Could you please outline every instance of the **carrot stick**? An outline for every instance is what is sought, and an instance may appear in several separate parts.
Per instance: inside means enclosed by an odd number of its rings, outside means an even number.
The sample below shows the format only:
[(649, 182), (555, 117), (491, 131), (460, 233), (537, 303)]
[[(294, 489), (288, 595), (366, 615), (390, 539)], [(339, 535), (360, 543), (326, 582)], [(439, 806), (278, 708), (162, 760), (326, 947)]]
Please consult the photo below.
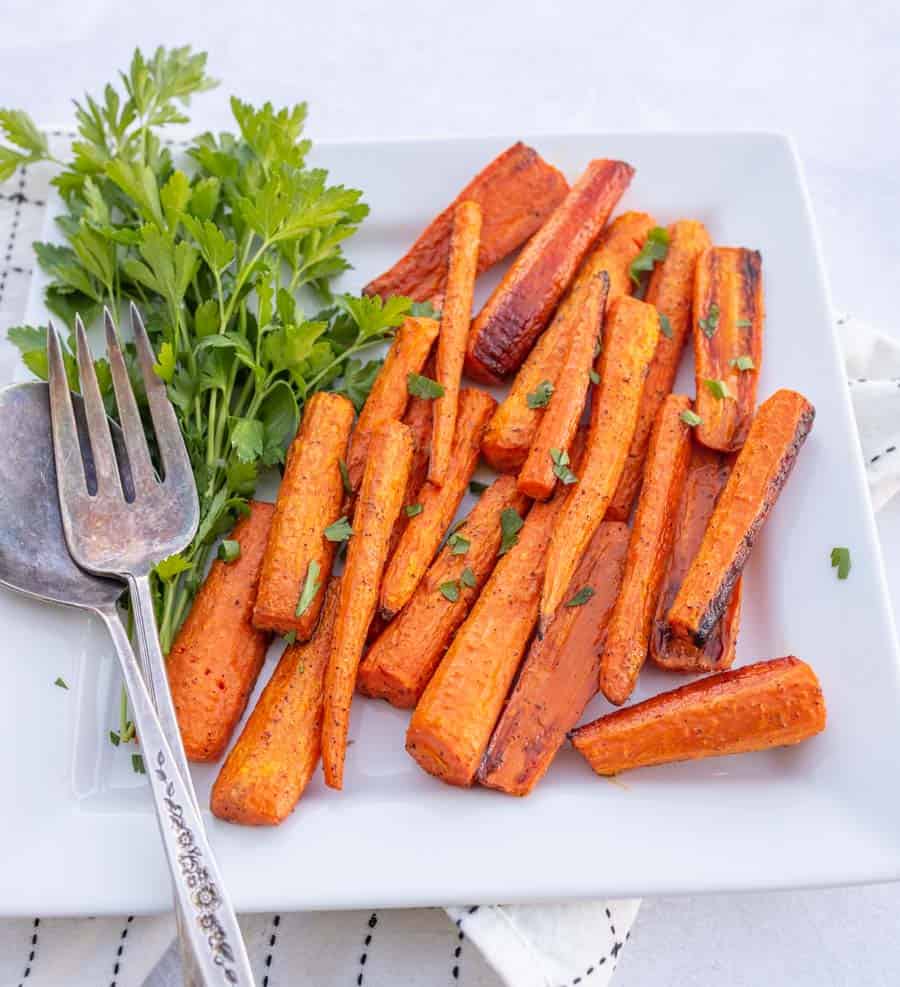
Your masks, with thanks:
[(667, 616), (667, 623), (675, 636), (703, 645), (722, 616), (756, 539), (788, 478), (800, 449), (812, 427), (815, 414), (813, 406), (799, 392), (779, 390), (762, 404), (750, 428), (748, 436), (716, 505), (700, 546)]
[(478, 272), (484, 272), (527, 241), (544, 223), (547, 218), (564, 199), (569, 187), (564, 175), (541, 158), (535, 150), (520, 142), (513, 145), (489, 163), (427, 227), (404, 257), (389, 270), (366, 286), (364, 293), (388, 298), (393, 295), (406, 295), (417, 301), (440, 301), (445, 291), (454, 211), (457, 204), (467, 200), (477, 202), (483, 211), (483, 226), (479, 253)]
[(432, 429), (432, 400), (414, 397), (410, 401), (402, 422), (409, 427), (413, 440), (413, 457), (403, 501), (403, 509), (399, 514), (392, 530), (387, 559), (392, 557), (411, 516), (418, 510), (420, 493), (426, 482), (431, 445)]
[(480, 784), (514, 795), (527, 796), (545, 774), (570, 729), (574, 727), (597, 688), (600, 656), (604, 645), (607, 626), (620, 585), (630, 531), (625, 524), (604, 522), (599, 526), (582, 559), (569, 588), (571, 606), (560, 609), (544, 637), (533, 640), (511, 696), (494, 731), (477, 776)]
[(477, 465), (480, 445), (484, 429), (497, 403), (486, 393), (471, 389), (461, 391), (459, 414), (451, 459), (451, 470), (442, 486), (426, 483), (417, 499), (423, 510), (409, 519), (395, 551), (386, 569), (381, 589), (381, 610), (389, 618), (398, 612), (408, 601), (430, 565), (466, 491), (467, 485)]
[(600, 382), (594, 393), (587, 449), (577, 482), (571, 486), (550, 543), (541, 603), (541, 630), (545, 630), (563, 599), (580, 557), (601, 521), (621, 475), (628, 448), (636, 426), (644, 379), (659, 336), (657, 312), (652, 306), (623, 295), (612, 304), (604, 330), (604, 342), (599, 364)]
[(400, 510), (413, 454), (412, 438), (409, 429), (400, 422), (386, 422), (373, 436), (353, 520), (354, 533), (350, 539), (345, 570), (342, 579), (336, 626), (325, 679), (325, 711), (322, 737), (325, 783), (333, 788), (342, 788), (351, 703), (358, 668), (369, 626), (374, 614), (392, 526)]
[(400, 708), (413, 708), (441, 659), (453, 635), (465, 619), (494, 565), (501, 542), (501, 515), (506, 510), (513, 510), (523, 517), (528, 507), (528, 500), (517, 491), (514, 476), (499, 477), (482, 495), (457, 533), (461, 539), (445, 546), (417, 587), (409, 602), (373, 644), (360, 665), (357, 683), (359, 691), (369, 696), (381, 698)]
[(516, 375), (507, 397), (503, 400), (488, 427), (482, 446), (482, 453), (494, 468), (503, 472), (517, 472), (524, 463), (543, 414), (544, 402), (555, 387), (560, 368), (568, 349), (573, 325), (579, 317), (578, 300), (584, 283), (602, 272), (607, 273), (609, 284), (606, 305), (607, 311), (614, 299), (633, 290), (628, 268), (638, 254), (648, 231), (656, 224), (653, 218), (645, 213), (628, 212), (615, 219), (601, 236), (598, 245), (585, 260), (574, 283), (561, 303), (548, 329), (544, 332)]
[(702, 647), (691, 641), (673, 637), (664, 620), (698, 551), (714, 507), (731, 471), (735, 455), (720, 453), (693, 442), (691, 460), (678, 511), (673, 544), (658, 602), (650, 644), (650, 655), (655, 664), (668, 670), (690, 672), (721, 671), (730, 667), (734, 661), (741, 609), (741, 580), (737, 580), (724, 614)]
[(435, 319), (411, 317), (405, 320), (392, 343), (359, 417), (351, 439), (347, 459), (347, 465), (351, 486), (354, 491), (358, 488), (365, 464), (372, 435), (385, 421), (402, 419), (409, 399), (407, 384), (408, 374), (422, 371), (439, 331), (439, 324)]
[(294, 631), (298, 640), (308, 640), (316, 626), (324, 596), (324, 589), (333, 561), (336, 545), (325, 537), (324, 530), (340, 517), (345, 492), (339, 465), (345, 454), (355, 412), (350, 400), (332, 393), (320, 392), (309, 398), (298, 434), (289, 450), (283, 478), (279, 489), (253, 615), (255, 627), (286, 633)]
[(827, 712), (819, 683), (811, 667), (795, 657), (784, 657), (709, 676), (690, 684), (600, 718), (572, 732), (571, 741), (597, 774), (605, 776), (644, 766), (756, 751), (798, 743), (824, 730)]
[(434, 402), (432, 448), (428, 477), (430, 482), (440, 486), (445, 480), (449, 470), (458, 410), (460, 383), (472, 310), (482, 218), (481, 209), (478, 203), (466, 200), (456, 207), (452, 234), (447, 287), (441, 316), (436, 363), (437, 381), (445, 392)]
[(240, 553), (233, 562), (215, 561), (167, 657), (167, 675), (187, 757), (193, 761), (213, 761), (221, 756), (244, 710), (263, 663), (270, 636), (252, 625), (252, 612), (274, 509), (272, 504), (251, 500), (249, 515), (239, 520), (229, 538), (238, 544)]
[(466, 360), (467, 374), (486, 383), (496, 383), (520, 366), (549, 319), (589, 249), (604, 227), (609, 215), (630, 182), (634, 169), (622, 162), (596, 159), (590, 163), (564, 201), (518, 256), (473, 323), (469, 338)]
[(697, 430), (697, 439), (705, 445), (723, 451), (736, 451), (744, 444), (755, 411), (758, 374), (761, 365), (764, 310), (760, 253), (742, 248), (713, 247), (701, 254), (696, 267), (694, 298), (694, 346), (698, 415), (704, 420)]
[(645, 469), (645, 478), (631, 535), (622, 586), (611, 620), (600, 668), (599, 686), (609, 702), (620, 705), (631, 695), (647, 655), (653, 618), (674, 536), (674, 525), (688, 469), (691, 448), (690, 427), (680, 416), (691, 410), (691, 402), (685, 395), (669, 395), (660, 408), (652, 434)]
[(471, 785), (536, 622), (547, 547), (553, 527), (564, 498), (559, 494), (547, 502), (533, 505), (514, 543), (501, 557), (466, 620), (460, 628), (416, 706), (407, 731), (406, 749), (422, 768), (446, 783), (461, 786)]
[(685, 344), (690, 335), (692, 302), (697, 258), (710, 245), (709, 235), (701, 222), (683, 219), (668, 227), (669, 243), (665, 260), (656, 265), (650, 277), (645, 300), (656, 307), (660, 315), (661, 336), (645, 382), (638, 422), (623, 473), (615, 494), (607, 510), (607, 519), (628, 520), (640, 486), (644, 462), (655, 418), (664, 399), (672, 390)]
[(573, 474), (562, 465), (562, 452), (567, 455), (586, 403), (594, 357), (599, 340), (608, 287), (608, 278), (604, 271), (582, 285), (577, 304), (578, 316), (573, 326), (569, 347), (561, 366), (556, 386), (541, 420), (527, 458), (518, 478), (518, 489), (533, 499), (544, 500), (551, 495), (556, 485), (557, 476), (561, 474), (565, 483)]
[(329, 656), (339, 595), (339, 578), (332, 577), (327, 590), (320, 621), (310, 642), (292, 644), (285, 649), (273, 674), (262, 693), (234, 747), (230, 752), (212, 788), (210, 806), (214, 815), (224, 820), (245, 825), (277, 825), (290, 815), (312, 777), (320, 757), (325, 671)]

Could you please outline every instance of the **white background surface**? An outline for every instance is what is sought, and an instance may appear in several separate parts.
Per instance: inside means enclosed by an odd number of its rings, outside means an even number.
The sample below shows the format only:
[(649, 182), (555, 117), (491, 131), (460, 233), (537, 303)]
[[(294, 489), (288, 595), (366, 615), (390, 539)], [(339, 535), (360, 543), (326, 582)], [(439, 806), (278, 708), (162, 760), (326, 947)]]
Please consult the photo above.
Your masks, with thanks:
[[(0, 24), (0, 104), (26, 107), (41, 121), (67, 122), (71, 94), (100, 86), (136, 45), (192, 43), (210, 50), (212, 71), (228, 84), (202, 99), (203, 125), (227, 121), (226, 95), (235, 91), (247, 99), (310, 100), (310, 136), (337, 139), (634, 129), (772, 129), (793, 133), (799, 145), (822, 235), (834, 299), (838, 306), (900, 335), (896, 289), (900, 267), (900, 112), (900, 7), (895, 3), (794, 2), (759, 0), (752, 4), (677, 2), (501, 3), (435, 0), (425, 3), (253, 3), (224, 0), (208, 6), (186, 0), (138, 5), (89, 0), (76, 3), (7, 0)], [(900, 885), (813, 893), (647, 901), (616, 981), (624, 987), (664, 984), (805, 985), (894, 983), (900, 960), (896, 923), (900, 908)], [(900, 501), (879, 517), (894, 604), (900, 611)]]

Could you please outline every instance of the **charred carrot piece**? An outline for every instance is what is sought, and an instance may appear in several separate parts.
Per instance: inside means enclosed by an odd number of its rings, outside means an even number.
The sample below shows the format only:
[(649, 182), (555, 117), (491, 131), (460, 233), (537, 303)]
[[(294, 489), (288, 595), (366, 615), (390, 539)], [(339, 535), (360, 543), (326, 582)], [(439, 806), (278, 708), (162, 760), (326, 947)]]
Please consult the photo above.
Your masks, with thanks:
[[(462, 786), (471, 785), (536, 622), (547, 544), (564, 498), (559, 493), (548, 502), (533, 505), (521, 528), (519, 516), (510, 511), (501, 513), (500, 558), (466, 620), (460, 628), (416, 706), (407, 733), (407, 751), (426, 770), (447, 783)], [(580, 429), (573, 444), (573, 464), (578, 468), (584, 447), (584, 431)]]
[(466, 368), (469, 375), (484, 382), (497, 383), (520, 366), (549, 319), (588, 251), (605, 225), (610, 213), (629, 184), (635, 169), (619, 161), (596, 160), (591, 163), (547, 222), (527, 244), (475, 319), (468, 341)]
[(698, 646), (689, 640), (675, 638), (670, 634), (665, 619), (692, 561), (696, 555), (717, 501), (730, 473), (734, 459), (733, 454), (723, 454), (693, 442), (691, 461), (681, 498), (673, 543), (658, 603), (651, 637), (650, 656), (658, 666), (674, 671), (697, 672), (726, 670), (733, 664), (740, 621), (741, 603), (741, 578), (737, 581), (721, 620), (714, 627), (704, 645)]
[(755, 541), (791, 472), (800, 449), (813, 425), (815, 410), (806, 398), (794, 391), (779, 390), (761, 405), (714, 510), (699, 550), (686, 575), (667, 617), (667, 623), (675, 636), (704, 644), (721, 618)]
[(373, 436), (353, 519), (354, 532), (350, 539), (345, 570), (342, 579), (336, 626), (326, 673), (322, 744), (325, 781), (329, 787), (341, 789), (352, 699), (358, 668), (370, 623), (374, 616), (391, 530), (401, 507), (413, 453), (412, 439), (408, 427), (399, 422), (386, 422)]
[(434, 401), (432, 446), (428, 477), (431, 483), (442, 485), (449, 471), (458, 411), (460, 383), (471, 317), (482, 220), (481, 208), (478, 203), (467, 200), (459, 204), (455, 211), (446, 294), (441, 315), (436, 362), (437, 381), (443, 389), (443, 394)]
[(744, 443), (755, 411), (758, 372), (761, 365), (764, 312), (761, 257), (760, 253), (742, 248), (712, 247), (701, 255), (696, 266), (694, 297), (694, 347), (697, 395), (697, 413), (703, 420), (697, 431), (697, 439), (706, 446), (728, 452), (738, 450)]
[(348, 472), (352, 489), (357, 490), (364, 468), (372, 435), (385, 421), (402, 419), (409, 399), (407, 381), (408, 374), (421, 372), (439, 332), (439, 322), (430, 318), (409, 317), (401, 326), (387, 353), (386, 357), (361, 412), (351, 438), (347, 459)]
[(561, 303), (548, 329), (544, 332), (516, 375), (507, 396), (501, 403), (486, 432), (481, 451), (493, 468), (503, 472), (514, 472), (520, 469), (527, 456), (547, 402), (556, 384), (559, 371), (568, 350), (573, 325), (579, 316), (577, 301), (584, 283), (602, 272), (606, 273), (609, 279), (606, 308), (619, 296), (631, 293), (630, 265), (638, 255), (648, 232), (656, 224), (652, 217), (644, 213), (628, 212), (616, 218), (602, 234), (598, 245), (583, 264), (574, 283)]
[(345, 492), (339, 464), (345, 455), (355, 413), (352, 403), (344, 397), (328, 392), (319, 392), (308, 400), (299, 432), (289, 451), (277, 499), (253, 614), (255, 627), (284, 633), (295, 632), (297, 640), (308, 640), (318, 619), (337, 544), (325, 538), (325, 529), (340, 517)]
[(517, 490), (514, 476), (499, 477), (483, 494), (457, 533), (458, 539), (444, 547), (404, 608), (375, 641), (360, 665), (357, 686), (363, 694), (385, 699), (398, 708), (412, 708), (417, 702), (457, 629), (465, 619), (494, 565), (502, 541), (501, 515), (509, 509), (524, 517), (529, 501)]
[(310, 641), (291, 645), (285, 649), (273, 674), (262, 693), (233, 749), (229, 753), (211, 791), (210, 807), (214, 815), (224, 820), (245, 825), (277, 825), (290, 815), (310, 781), (320, 757), (325, 667), (329, 657), (339, 594), (339, 580), (334, 576), (328, 587), (319, 623)]
[(454, 201), (430, 223), (403, 258), (365, 288), (365, 293), (386, 298), (392, 295), (406, 295), (417, 301), (440, 300), (445, 290), (454, 211), (457, 203), (469, 200), (480, 204), (484, 216), (478, 266), (480, 274), (501, 260), (528, 240), (562, 201), (569, 189), (567, 181), (559, 171), (542, 159), (534, 149), (520, 142), (513, 145), (488, 164), (460, 193)]
[(253, 607), (274, 509), (270, 503), (251, 501), (249, 514), (238, 522), (229, 538), (239, 544), (240, 554), (233, 562), (214, 562), (170, 651), (167, 660), (167, 675), (187, 757), (193, 761), (212, 761), (220, 757), (242, 715), (263, 663), (270, 638), (269, 634), (254, 627), (252, 621)]
[(636, 424), (645, 376), (659, 336), (657, 312), (651, 305), (623, 295), (612, 304), (604, 329), (604, 342), (599, 364), (600, 383), (594, 391), (587, 450), (576, 482), (571, 486), (550, 543), (541, 603), (541, 622), (543, 631), (562, 602), (580, 557), (601, 521), (620, 478)]
[(465, 388), (461, 393), (458, 421), (451, 459), (451, 470), (440, 488), (429, 481), (421, 490), (418, 500), (422, 510), (408, 520), (395, 552), (386, 569), (381, 589), (381, 610), (389, 619), (406, 604), (431, 563), (464, 495), (478, 462), (479, 450), (484, 429), (496, 406), (494, 399), (486, 393)]
[(597, 689), (600, 655), (603, 649), (607, 626), (619, 590), (629, 538), (628, 526), (620, 523), (601, 523), (577, 569), (569, 590), (569, 605), (559, 610), (544, 637), (533, 640), (513, 691), (492, 736), (478, 773), (479, 783), (519, 797), (529, 794), (546, 772), (569, 732), (576, 724)]
[(645, 475), (631, 536), (621, 590), (611, 619), (601, 663), (599, 681), (600, 689), (610, 702), (620, 706), (631, 695), (647, 655), (653, 618), (673, 540), (675, 520), (687, 474), (691, 448), (690, 427), (681, 416), (692, 409), (690, 399), (681, 395), (670, 395), (665, 400), (657, 416), (646, 462)]
[(432, 429), (432, 400), (414, 397), (410, 401), (402, 421), (409, 428), (413, 441), (413, 457), (403, 501), (403, 507), (392, 529), (387, 558), (391, 559), (409, 520), (420, 509), (419, 496), (426, 482), (431, 445)]
[(600, 718), (572, 732), (571, 741), (597, 774), (605, 776), (644, 766), (764, 750), (774, 747), (796, 744), (826, 729), (826, 708), (819, 682), (811, 667), (795, 657), (783, 657), (716, 674)]
[(708, 233), (701, 222), (683, 219), (668, 227), (669, 242), (665, 259), (656, 265), (650, 277), (645, 300), (656, 307), (660, 317), (661, 336), (646, 380), (637, 424), (622, 477), (607, 511), (607, 518), (613, 520), (628, 520), (640, 486), (644, 462), (654, 421), (662, 402), (672, 389), (686, 342), (690, 335), (693, 292), (697, 259), (710, 243)]
[(604, 271), (584, 283), (578, 294), (578, 316), (573, 326), (568, 350), (560, 368), (555, 388), (538, 427), (534, 440), (518, 479), (519, 489), (532, 499), (545, 500), (552, 494), (559, 474), (566, 483), (572, 474), (563, 464), (582, 415), (587, 398), (595, 352), (599, 340), (609, 281)]

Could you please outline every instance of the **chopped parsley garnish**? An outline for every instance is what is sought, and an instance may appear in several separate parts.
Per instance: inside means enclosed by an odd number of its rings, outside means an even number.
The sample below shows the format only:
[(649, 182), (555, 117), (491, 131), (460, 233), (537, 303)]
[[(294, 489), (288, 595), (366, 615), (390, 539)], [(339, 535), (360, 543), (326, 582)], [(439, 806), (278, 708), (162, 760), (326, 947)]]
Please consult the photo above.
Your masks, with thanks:
[(851, 568), (850, 550), (846, 547), (834, 547), (831, 551), (830, 559), (832, 567), (837, 568), (837, 575), (838, 579), (843, 580), (847, 579)]
[(600, 381), (600, 377), (598, 373), (592, 368), (589, 372), (589, 376), (591, 383), (595, 385), (599, 385)]
[(499, 554), (500, 556), (504, 555), (518, 543), (519, 533), (525, 522), (514, 508), (505, 508), (501, 513), (500, 521), (501, 533), (501, 544)]
[(715, 397), (720, 400), (732, 397), (725, 382), (721, 380), (711, 379), (705, 379), (704, 384), (709, 392)]
[(579, 590), (564, 606), (571, 608), (582, 606), (592, 598), (595, 594), (595, 590), (590, 586), (586, 585)]
[(423, 505), (419, 502), (414, 504), (406, 505), (404, 509), (406, 516), (410, 518), (414, 517), (422, 513), (424, 509)]
[(649, 232), (646, 240), (639, 254), (631, 264), (629, 268), (629, 276), (636, 286), (640, 284), (640, 274), (652, 271), (656, 263), (665, 260), (670, 242), (670, 238), (667, 229), (660, 227), (654, 227)]
[(324, 536), (328, 541), (337, 543), (347, 541), (354, 532), (347, 516), (343, 516), (324, 529)]
[(662, 313), (659, 313), (659, 327), (660, 331), (666, 338), (671, 339), (673, 338), (673, 331), (669, 317)]
[(140, 774), (146, 774), (146, 771), (143, 758), (141, 754), (132, 754), (131, 758), (132, 768), (135, 773)]
[(352, 496), (353, 490), (350, 480), (348, 467), (345, 461), (341, 457), (338, 461), (339, 469), (345, 493)]
[(120, 735), (113, 730), (109, 730), (109, 739), (111, 744), (117, 748), (120, 744)]
[(748, 328), (752, 326), (752, 321), (748, 319), (740, 319), (735, 322), (736, 327), (741, 328)]
[(456, 602), (459, 598), (459, 584), (455, 581), (448, 581), (441, 584), (439, 588), (442, 595), (450, 602)]
[(408, 393), (413, 396), (424, 399), (431, 400), (442, 397), (445, 393), (444, 388), (440, 383), (428, 377), (414, 373), (407, 374), (407, 383)]
[(54, 685), (60, 688), (67, 690), (69, 689), (68, 685), (62, 677), (57, 677), (55, 681), (54, 680)]
[(447, 544), (451, 551), (451, 555), (465, 555), (470, 546), (470, 541), (458, 532), (454, 532), (448, 537)]
[(703, 424), (703, 418), (690, 409), (686, 409), (681, 412), (679, 416), (682, 421), (689, 426), (694, 427)]
[(286, 645), (289, 646), (293, 645), (296, 641), (296, 630), (292, 630), (284, 635), (283, 636), (283, 640)]
[(699, 327), (709, 340), (714, 336), (719, 323), (720, 313), (719, 307), (716, 303), (712, 303), (709, 307), (707, 317), (699, 319)]
[(309, 564), (303, 586), (300, 594), (295, 612), (295, 616), (300, 617), (306, 613), (313, 601), (321, 585), (319, 581), (320, 565), (316, 560), (312, 560)]
[(742, 355), (730, 361), (730, 365), (741, 371), (749, 371), (755, 369), (754, 361), (750, 355)]
[(554, 386), (549, 380), (544, 380), (539, 384), (535, 390), (527, 394), (526, 401), (528, 408), (533, 410), (544, 407), (548, 404), (554, 392)]
[(460, 581), (462, 585), (468, 588), (475, 588), (477, 581), (473, 570), (468, 566), (463, 569), (460, 577)]
[(551, 449), (549, 454), (553, 465), (553, 474), (565, 485), (575, 484), (579, 478), (570, 470), (570, 458), (568, 452), (564, 450), (555, 449)]
[(240, 557), (241, 551), (241, 547), (238, 541), (230, 539), (225, 539), (220, 543), (217, 554), (219, 559), (227, 563), (233, 562)]

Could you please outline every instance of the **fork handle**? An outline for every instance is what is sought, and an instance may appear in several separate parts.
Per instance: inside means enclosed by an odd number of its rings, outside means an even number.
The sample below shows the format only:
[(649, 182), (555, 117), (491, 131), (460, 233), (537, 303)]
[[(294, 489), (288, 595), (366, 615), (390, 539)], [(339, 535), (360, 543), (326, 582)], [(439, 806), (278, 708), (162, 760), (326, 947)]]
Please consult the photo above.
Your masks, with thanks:
[(164, 733), (125, 630), (114, 608), (100, 610), (112, 637), (130, 699), (135, 723), (144, 753), (145, 763), (165, 852), (172, 876), (176, 901), (184, 917), (184, 930), (191, 948), (194, 969), (201, 976), (204, 987), (218, 987), (223, 984), (252, 987), (253, 979), (239, 926), (233, 909), (225, 894), (222, 877), (206, 837), (203, 822), (187, 784), (175, 764), (175, 757)]

